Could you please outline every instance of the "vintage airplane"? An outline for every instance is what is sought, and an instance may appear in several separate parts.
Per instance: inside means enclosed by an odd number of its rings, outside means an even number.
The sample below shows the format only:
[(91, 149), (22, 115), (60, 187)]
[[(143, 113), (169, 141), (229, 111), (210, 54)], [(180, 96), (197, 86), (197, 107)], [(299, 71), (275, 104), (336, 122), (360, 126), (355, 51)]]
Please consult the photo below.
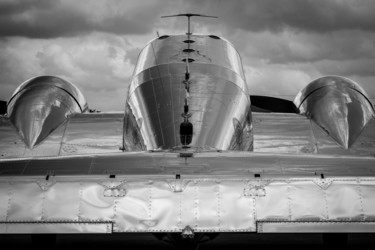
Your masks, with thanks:
[(374, 108), (364, 90), (352, 80), (338, 76), (326, 76), (313, 81), (296, 96), (294, 102), (271, 97), (249, 95), (240, 56), (231, 43), (215, 35), (199, 35), (190, 33), (190, 17), (197, 14), (180, 14), (189, 18), (189, 31), (182, 35), (164, 35), (156, 38), (146, 45), (140, 53), (129, 89), (124, 112), (112, 113), (91, 112), (81, 92), (71, 83), (55, 76), (39, 76), (26, 81), (17, 88), (7, 104), (7, 112), (0, 117), (0, 234), (123, 233), (163, 233), (175, 246), (196, 248), (205, 235), (212, 233), (243, 232), (298, 232), (302, 233), (351, 232), (375, 232), (375, 129)]

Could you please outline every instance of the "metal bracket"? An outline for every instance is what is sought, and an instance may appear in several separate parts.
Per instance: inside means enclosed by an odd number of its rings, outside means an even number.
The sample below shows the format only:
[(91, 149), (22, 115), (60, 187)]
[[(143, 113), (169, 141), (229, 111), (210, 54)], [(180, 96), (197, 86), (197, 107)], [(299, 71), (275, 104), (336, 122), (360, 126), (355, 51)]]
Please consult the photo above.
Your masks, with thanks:
[(334, 180), (327, 178), (322, 179), (324, 178), (320, 179), (313, 179), (313, 182), (321, 188), (325, 190), (332, 184)]
[(182, 231), (181, 235), (183, 239), (189, 238), (193, 239), (195, 236), (193, 229), (189, 226), (186, 226)]
[(183, 192), (189, 182), (190, 181), (178, 179), (173, 179), (175, 180), (168, 180), (167, 182), (170, 188), (173, 192)]
[(125, 196), (127, 192), (126, 187), (126, 182), (124, 181), (118, 182), (113, 181), (109, 182), (103, 182), (99, 184), (101, 185), (105, 188), (104, 191), (103, 195), (106, 197), (123, 197)]
[(245, 182), (245, 186), (243, 190), (243, 195), (246, 197), (262, 197), (266, 196), (266, 191), (265, 186), (266, 186), (272, 181), (266, 180), (257, 180), (255, 181), (248, 181), (246, 184)]
[(55, 179), (50, 177), (49, 176), (48, 180), (38, 180), (37, 182), (38, 186), (42, 189), (40, 190), (46, 191), (52, 186), (56, 183)]

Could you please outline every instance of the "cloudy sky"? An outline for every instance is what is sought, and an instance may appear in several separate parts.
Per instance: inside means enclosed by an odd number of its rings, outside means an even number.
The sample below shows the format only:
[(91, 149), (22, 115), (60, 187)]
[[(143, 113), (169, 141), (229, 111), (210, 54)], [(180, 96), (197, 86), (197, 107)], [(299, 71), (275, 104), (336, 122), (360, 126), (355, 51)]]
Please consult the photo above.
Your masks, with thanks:
[(176, 0), (39, 0), (0, 0), (0, 100), (8, 100), (17, 86), (29, 78), (40, 75), (57, 75), (76, 84), (88, 101), (90, 108), (106, 111), (123, 110), (126, 93), (137, 57), (141, 49), (147, 42), (156, 37), (156, 33), (173, 35), (186, 32), (186, 19), (160, 19), (164, 15), (191, 12), (218, 16), (220, 19), (211, 19), (197, 18), (193, 19), (193, 32), (215, 34), (225, 37), (233, 43), (241, 55), (250, 91), (253, 94), (278, 96), (293, 99), (297, 92), (311, 81), (325, 75), (342, 75), (357, 81), (367, 92), (371, 98), (375, 98), (375, 1), (370, 0)]

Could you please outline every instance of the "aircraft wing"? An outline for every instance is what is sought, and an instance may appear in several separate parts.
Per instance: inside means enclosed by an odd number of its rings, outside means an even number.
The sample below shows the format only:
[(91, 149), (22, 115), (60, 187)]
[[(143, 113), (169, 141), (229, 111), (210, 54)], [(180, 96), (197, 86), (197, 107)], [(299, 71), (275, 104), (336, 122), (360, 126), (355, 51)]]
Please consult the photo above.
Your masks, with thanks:
[(122, 113), (108, 113), (104, 114), (98, 113), (93, 113), (75, 114), (69, 117), (59, 126), (39, 145), (31, 149), (24, 143), (16, 128), (12, 124), (10, 119), (6, 117), (0, 118), (0, 135), (2, 139), (0, 144), (1, 158), (13, 158), (53, 156), (61, 156), (92, 153), (91, 154), (122, 152), (123, 139), (122, 134), (124, 114)]
[[(0, 233), (102, 233), (125, 232), (182, 232), (188, 227), (197, 232), (324, 232), (330, 231), (351, 232), (369, 232), (375, 230), (374, 213), (375, 188), (373, 146), (375, 142), (373, 117), (354, 146), (344, 154), (343, 149), (309, 119), (298, 114), (278, 113), (253, 113), (254, 125), (254, 152), (224, 151), (142, 151), (124, 152), (118, 149), (122, 139), (118, 130), (122, 125), (122, 116), (118, 114), (81, 114), (73, 117), (56, 130), (45, 142), (45, 150), (39, 149), (40, 157), (28, 155), (26, 148), (23, 155), (0, 160), (0, 219)], [(6, 119), (2, 118), (1, 132), (11, 129), (5, 125)], [(1, 144), (13, 145), (5, 135)], [(107, 139), (107, 144), (99, 144), (104, 135)]]
[[(141, 51), (128, 94), (124, 113), (87, 113), (87, 103), (76, 87), (58, 77), (42, 76), (31, 79), (20, 85), (7, 105), (7, 115), (0, 117), (0, 233), (101, 233), (124, 232), (180, 232), (187, 237), (196, 232), (375, 232), (374, 121), (374, 108), (365, 93), (355, 82), (342, 77), (332, 76), (320, 78), (309, 84), (296, 98), (295, 104), (287, 103), (277, 110), (293, 110), (295, 113), (253, 112), (239, 54), (229, 42), (217, 36), (188, 34), (184, 35), (157, 37)], [(259, 109), (266, 111), (272, 101)]]
[(1, 215), (0, 232), (5, 233), (99, 233), (126, 232), (181, 232), (187, 227), (193, 228), (195, 232), (302, 232), (351, 231), (365, 232), (374, 230), (374, 202), (375, 180), (373, 171), (374, 157), (331, 157), (316, 155), (311, 156), (237, 152), (197, 153), (188, 158), (178, 153), (159, 153), (141, 152), (123, 154), (76, 156), (44, 159), (2, 160), (1, 165), (3, 173), (0, 179)]
[(351, 147), (346, 149), (336, 141), (323, 129), (315, 122), (311, 119), (302, 115), (290, 113), (269, 113), (253, 112), (254, 152), (274, 153), (297, 154), (316, 154), (329, 155), (333, 158), (338, 155), (347, 156), (367, 156), (372, 157), (375, 153), (375, 117), (371, 118)]

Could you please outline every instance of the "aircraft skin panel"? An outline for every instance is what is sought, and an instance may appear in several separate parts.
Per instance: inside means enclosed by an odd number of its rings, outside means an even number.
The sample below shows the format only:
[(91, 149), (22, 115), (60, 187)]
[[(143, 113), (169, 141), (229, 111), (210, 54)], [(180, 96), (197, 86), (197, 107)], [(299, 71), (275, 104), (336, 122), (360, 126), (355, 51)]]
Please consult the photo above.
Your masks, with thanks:
[(311, 121), (311, 126), (315, 140), (317, 146), (318, 154), (325, 154), (329, 155), (333, 154), (352, 155), (362, 155), (367, 156), (374, 155), (375, 151), (375, 118), (371, 118), (368, 123), (364, 128), (361, 133), (353, 144), (350, 148), (346, 149), (342, 147), (337, 143), (322, 130), (315, 122)]
[(59, 156), (80, 154), (107, 153), (122, 152), (123, 136), (122, 134), (124, 113), (92, 114), (86, 114), (75, 114), (71, 116), (48, 136), (43, 142), (31, 149), (27, 147), (7, 117), (0, 117), (0, 137), (2, 138), (0, 144), (0, 159), (13, 158), (43, 157), (50, 156)]
[(254, 152), (282, 153), (303, 154), (315, 154), (317, 151), (312, 134), (310, 123), (310, 120), (306, 117), (295, 114), (277, 113), (263, 113), (253, 112), (254, 148)]
[(59, 154), (64, 155), (84, 154), (88, 153), (91, 154), (96, 153), (100, 154), (105, 153), (121, 152), (120, 149), (122, 145), (123, 114), (118, 113), (112, 114), (102, 114), (104, 115), (98, 114), (78, 114), (70, 120), (66, 127)]
[(357, 139), (350, 148), (344, 148), (340, 145), (312, 120), (304, 116), (290, 113), (265, 113), (253, 112), (254, 152), (296, 154), (309, 154), (332, 155), (373, 156), (375, 153), (375, 117), (371, 118), (368, 123), (361, 132)]
[(11, 124), (10, 119), (3, 116), (0, 116), (0, 138), (1, 136), (0, 145), (0, 157), (3, 158), (19, 158), (23, 157), (26, 146), (22, 139), (21, 138), (18, 134), (16, 128)]
[[(323, 179), (319, 177), (291, 178), (258, 178), (241, 176), (233, 177), (188, 177), (180, 179), (165, 175), (160, 179), (154, 179), (148, 176), (134, 178), (119, 175), (114, 178), (99, 176), (76, 176), (72, 177), (62, 176), (51, 176), (47, 181), (44, 176), (0, 178), (2, 205), (0, 211), (0, 230), (4, 233), (30, 233), (30, 226), (23, 227), (18, 225), (38, 224), (35, 228), (40, 232), (51, 233), (61, 232), (62, 229), (50, 225), (67, 226), (75, 232), (106, 232), (105, 228), (112, 223), (112, 232), (181, 232), (187, 225), (197, 232), (272, 232), (270, 226), (279, 227), (295, 225), (294, 232), (301, 227), (301, 231), (319, 232), (332, 230), (340, 225), (340, 231), (373, 232), (375, 220), (375, 177), (335, 177)], [(86, 226), (96, 223), (103, 226), (97, 227)]]

